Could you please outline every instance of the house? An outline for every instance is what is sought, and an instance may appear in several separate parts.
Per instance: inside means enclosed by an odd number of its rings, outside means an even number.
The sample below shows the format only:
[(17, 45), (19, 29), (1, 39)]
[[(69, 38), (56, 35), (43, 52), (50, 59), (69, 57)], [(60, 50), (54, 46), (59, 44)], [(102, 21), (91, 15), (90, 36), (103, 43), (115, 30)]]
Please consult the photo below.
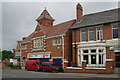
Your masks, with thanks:
[(65, 65), (65, 72), (76, 72), (93, 73), (110, 73), (116, 68), (120, 67), (120, 45), (119, 47), (120, 43), (120, 31), (120, 20), (118, 14), (119, 16), (120, 9), (114, 9), (100, 12), (84, 15), (83, 16), (83, 11), (82, 6), (78, 3), (77, 7), (76, 5), (76, 10), (77, 16), (76, 23), (71, 27), (72, 33), (72, 61), (73, 65), (70, 67), (68, 67), (66, 66), (68, 62), (66, 60)]
[(13, 59), (11, 59), (13, 63), (13, 66), (18, 66), (19, 67), (20, 66), (20, 62), (21, 50), (21, 41), (17, 41), (17, 45), (16, 46), (14, 50), (13, 48), (13, 52), (14, 56)]
[(70, 57), (72, 56), (72, 52), (71, 50), (72, 44), (71, 44), (72, 42), (71, 37), (72, 39), (71, 35), (72, 37), (71, 32), (72, 31), (68, 29), (72, 27), (71, 26), (76, 22), (76, 20), (72, 20), (55, 25), (53, 25), (54, 20), (55, 21), (51, 16), (46, 9), (45, 9), (36, 20), (37, 22), (36, 28), (35, 28), (34, 32), (33, 32), (27, 37), (23, 37), (23, 39), (21, 43), (21, 66), (24, 67), (25, 65), (25, 61), (28, 60), (34, 60), (38, 59), (43, 62), (47, 62), (52, 61), (56, 63), (56, 64), (60, 66), (64, 66), (64, 63), (63, 63), (65, 60), (70, 61), (72, 61)]

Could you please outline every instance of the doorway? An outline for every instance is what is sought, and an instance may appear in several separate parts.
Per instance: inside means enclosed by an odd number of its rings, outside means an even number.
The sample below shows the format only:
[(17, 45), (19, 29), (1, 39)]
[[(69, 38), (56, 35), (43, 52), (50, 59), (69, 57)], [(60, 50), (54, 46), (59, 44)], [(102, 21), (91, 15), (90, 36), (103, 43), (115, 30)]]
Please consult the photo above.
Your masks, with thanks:
[(115, 52), (115, 62), (116, 68), (120, 68), (120, 52)]

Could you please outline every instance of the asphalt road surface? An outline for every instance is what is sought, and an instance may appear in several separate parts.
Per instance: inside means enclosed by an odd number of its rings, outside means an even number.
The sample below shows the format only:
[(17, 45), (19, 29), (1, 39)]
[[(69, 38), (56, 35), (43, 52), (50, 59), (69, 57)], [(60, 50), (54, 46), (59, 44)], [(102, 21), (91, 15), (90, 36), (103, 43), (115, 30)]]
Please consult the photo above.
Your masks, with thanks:
[(44, 72), (39, 72), (41, 71), (37, 72), (33, 71), (17, 70), (3, 69), (2, 72), (2, 80), (20, 80), (18, 79), (22, 80), (26, 79), (24, 80), (32, 80), (30, 79), (35, 80), (62, 80), (60, 79), (64, 80), (68, 80), (66, 79), (71, 80), (119, 80), (115, 78), (104, 78), (106, 79), (102, 78), (98, 78), (92, 77), (90, 76), (95, 76), (95, 74), (91, 75), (93, 74), (89, 74), (87, 75), (86, 73), (86, 76), (81, 76), (85, 74), (77, 75), (79, 73), (75, 74), (68, 73), (64, 73), (60, 72), (62, 73), (58, 73)]

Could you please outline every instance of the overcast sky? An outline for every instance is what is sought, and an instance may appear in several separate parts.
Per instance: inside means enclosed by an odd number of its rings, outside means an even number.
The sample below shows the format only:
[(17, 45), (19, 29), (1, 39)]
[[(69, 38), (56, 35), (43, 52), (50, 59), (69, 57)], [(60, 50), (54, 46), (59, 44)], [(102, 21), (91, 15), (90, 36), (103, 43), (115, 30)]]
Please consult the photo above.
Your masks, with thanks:
[[(55, 19), (54, 24), (54, 25), (63, 22), (73, 19), (76, 19), (76, 6), (77, 2), (46, 2), (48, 3), (42, 2), (3, 2), (2, 5), (2, 49), (13, 50), (11, 49), (15, 48), (16, 42), (18, 40), (22, 40), (22, 37), (26, 37), (27, 36), (33, 32), (35, 28), (37, 23), (36, 23), (35, 19), (40, 15), (45, 8), (46, 6), (46, 8), (52, 17)], [(113, 9), (118, 7), (118, 3), (116, 2), (80, 2), (83, 8), (83, 11), (84, 15), (87, 14), (98, 12), (102, 11), (107, 10)], [(1, 45), (1, 40), (0, 43)], [(1, 12), (0, 14), (1, 16)], [(0, 37), (1, 39), (1, 35)]]

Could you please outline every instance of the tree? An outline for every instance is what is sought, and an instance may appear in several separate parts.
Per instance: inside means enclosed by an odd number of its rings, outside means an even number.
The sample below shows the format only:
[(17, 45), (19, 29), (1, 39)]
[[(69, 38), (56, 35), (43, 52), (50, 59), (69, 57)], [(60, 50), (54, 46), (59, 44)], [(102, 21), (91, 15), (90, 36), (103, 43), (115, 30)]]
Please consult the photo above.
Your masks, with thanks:
[(13, 58), (13, 54), (12, 51), (4, 50), (2, 52), (2, 60), (7, 59), (5, 58), (11, 59), (9, 58)]

